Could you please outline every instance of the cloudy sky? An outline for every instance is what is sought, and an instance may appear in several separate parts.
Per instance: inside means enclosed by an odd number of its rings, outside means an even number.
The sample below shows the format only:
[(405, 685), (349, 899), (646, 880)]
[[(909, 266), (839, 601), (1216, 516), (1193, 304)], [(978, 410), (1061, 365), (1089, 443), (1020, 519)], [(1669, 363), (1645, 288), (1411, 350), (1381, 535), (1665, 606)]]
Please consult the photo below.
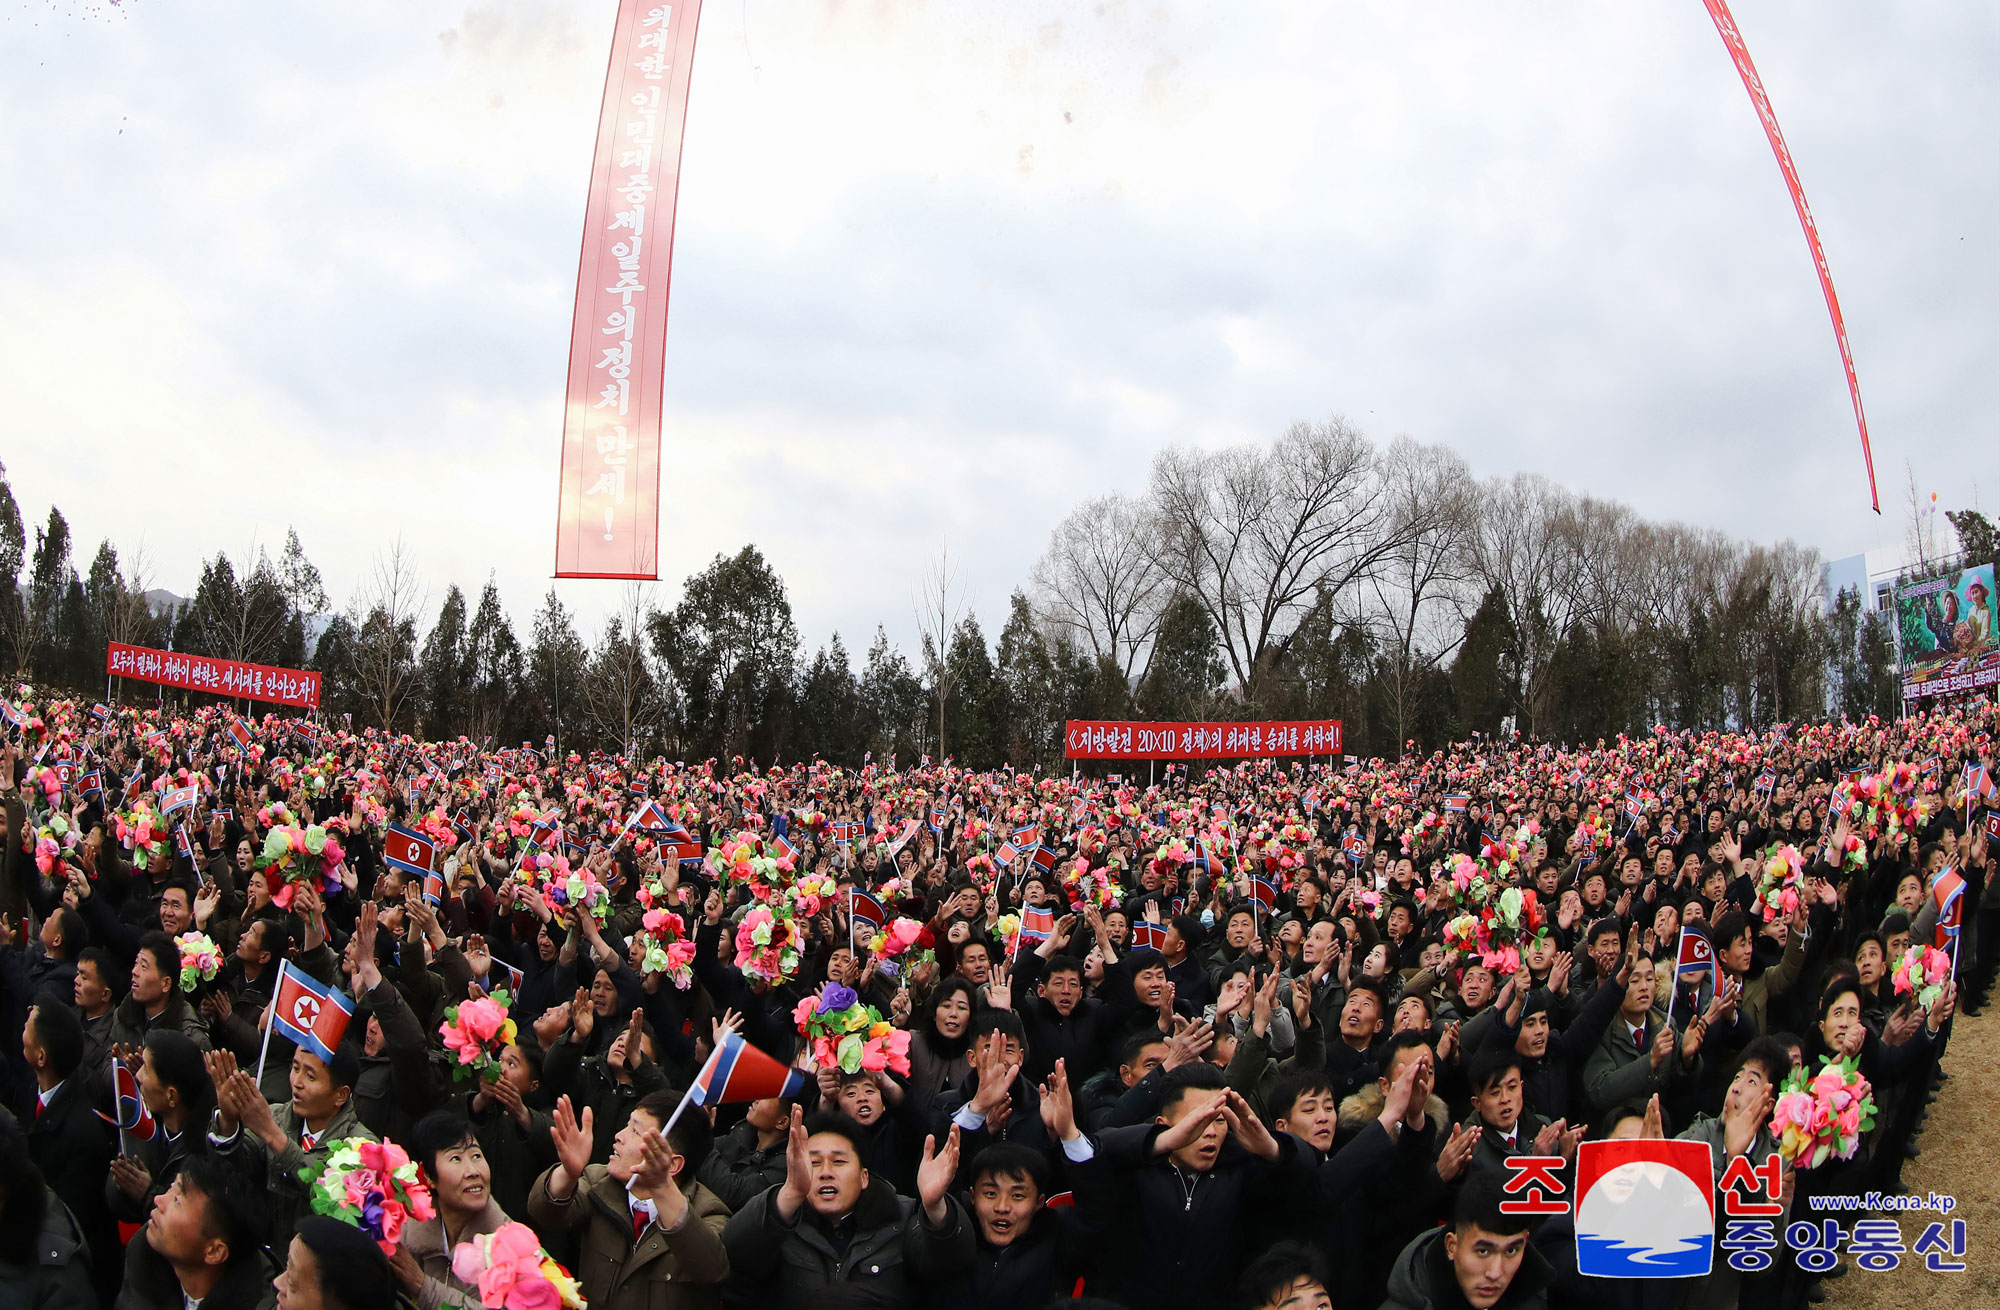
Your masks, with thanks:
[[(1700, 0), (1632, 4), (1431, 0), (1257, 4), (911, 0), (709, 0), (700, 25), (681, 186), (668, 359), (661, 603), (713, 555), (755, 541), (784, 573), (808, 646), (837, 628), (859, 649), (878, 622), (909, 643), (918, 575), (948, 541), (991, 636), (1056, 520), (1086, 495), (1138, 488), (1161, 445), (1266, 440), (1294, 420), (1344, 412), (1382, 440), (1403, 433), (1457, 447), (1483, 475), (1533, 469), (1641, 510), (1764, 538), (1791, 535), (1836, 556), (1897, 541), (1906, 471), (1949, 503), (2000, 502), (2000, 8), (1941, 0), (1741, 0), (1735, 8), (1808, 187), (1851, 330), (1887, 513), (1875, 519), (1824, 304), (1778, 170)], [(147, 554), (156, 584), (189, 592), (203, 554), (279, 546), (291, 524), (344, 601), (386, 541), (401, 532), (440, 594), (494, 574), (520, 623), (549, 584), (564, 372), (582, 212), (615, 0), (122, 0), (0, 0), (0, 457), (30, 518), (60, 504), (88, 556), (102, 537)], [(616, 583), (558, 584), (593, 626)]]

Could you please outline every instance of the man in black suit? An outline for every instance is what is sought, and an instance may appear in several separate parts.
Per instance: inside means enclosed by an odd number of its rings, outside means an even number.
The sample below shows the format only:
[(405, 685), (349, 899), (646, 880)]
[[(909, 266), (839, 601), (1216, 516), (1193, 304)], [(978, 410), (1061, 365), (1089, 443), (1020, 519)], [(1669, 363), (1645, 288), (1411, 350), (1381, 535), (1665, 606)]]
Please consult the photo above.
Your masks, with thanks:
[(92, 1277), (102, 1304), (112, 1304), (122, 1279), (123, 1251), (105, 1199), (105, 1182), (115, 1150), (113, 1131), (94, 1111), (80, 1065), (84, 1048), (84, 1033), (80, 1017), (53, 992), (42, 992), (36, 997), (23, 1032), (23, 1055), (36, 1080), (36, 1095), (23, 1118), (28, 1130), (29, 1154), (49, 1186), (71, 1210), (90, 1248)]

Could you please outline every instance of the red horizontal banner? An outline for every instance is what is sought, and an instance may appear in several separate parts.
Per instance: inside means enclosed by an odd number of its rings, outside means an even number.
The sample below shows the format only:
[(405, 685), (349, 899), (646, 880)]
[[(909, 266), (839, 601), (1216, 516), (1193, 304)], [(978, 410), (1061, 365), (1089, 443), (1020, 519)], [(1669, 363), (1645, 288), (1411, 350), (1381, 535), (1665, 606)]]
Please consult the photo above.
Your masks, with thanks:
[(320, 705), (321, 675), (317, 673), (112, 643), (108, 647), (106, 672), (110, 675), (222, 696), (235, 697), (315, 710)]
[(1339, 753), (1341, 749), (1341, 722), (1329, 721), (1173, 722), (1087, 721), (1071, 720), (1066, 724), (1066, 759), (1232, 759)]

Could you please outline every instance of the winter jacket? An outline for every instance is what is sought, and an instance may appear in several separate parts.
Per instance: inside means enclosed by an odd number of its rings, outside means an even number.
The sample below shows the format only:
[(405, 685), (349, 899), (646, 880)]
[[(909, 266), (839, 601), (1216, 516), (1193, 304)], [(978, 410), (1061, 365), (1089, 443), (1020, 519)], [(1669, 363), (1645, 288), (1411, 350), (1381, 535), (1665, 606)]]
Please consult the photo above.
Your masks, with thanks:
[(580, 1235), (580, 1251), (574, 1272), (591, 1310), (707, 1310), (721, 1304), (721, 1285), (731, 1272), (721, 1233), (731, 1212), (716, 1196), (698, 1183), (686, 1183), (687, 1213), (680, 1227), (671, 1233), (652, 1222), (635, 1241), (627, 1189), (600, 1165), (591, 1165), (567, 1200), (554, 1199), (547, 1188), (553, 1168), (536, 1180), (530, 1195), (527, 1218), (539, 1228)]
[[(1445, 1252), (1446, 1229), (1439, 1228), (1417, 1237), (1399, 1254), (1389, 1278), (1387, 1294), (1380, 1310), (1461, 1310), (1469, 1304), (1457, 1282), (1455, 1271)], [(1514, 1277), (1492, 1310), (1547, 1310), (1550, 1273), (1546, 1259), (1529, 1243)]]
[(310, 1213), (310, 1189), (336, 1144), (348, 1139), (379, 1140), (360, 1120), (351, 1097), (337, 1111), (310, 1151), (303, 1148), (302, 1125), (289, 1102), (271, 1105), (272, 1116), (285, 1141), (282, 1149), (273, 1156), (262, 1139), (238, 1125), (236, 1133), (220, 1143), (211, 1136), (211, 1144), (255, 1185), (266, 1190), (271, 1216), (272, 1243), (279, 1243), (279, 1235), (293, 1233), (299, 1219)]
[(839, 1282), (868, 1286), (885, 1306), (915, 1307), (931, 1287), (970, 1267), (976, 1253), (971, 1219), (955, 1199), (947, 1199), (945, 1223), (933, 1230), (917, 1201), (897, 1195), (886, 1180), (871, 1177), (849, 1221), (847, 1241), (840, 1245), (829, 1225), (806, 1203), (788, 1224), (778, 1216), (776, 1199), (782, 1185), (765, 1190), (729, 1220), (722, 1236), (736, 1280), (757, 1305), (774, 1310), (804, 1310), (815, 1291)]
[[(81, 1229), (59, 1198), (51, 1192), (31, 1264), (22, 1267), (0, 1260), (0, 1306), (31, 1307), (35, 1310), (94, 1310), (101, 1304), (92, 1283), (88, 1255)], [(177, 1300), (173, 1310), (181, 1310)]]
[[(457, 1243), (447, 1248), (441, 1214), (431, 1220), (406, 1222), (400, 1236), (400, 1245), (415, 1258), (423, 1273), (424, 1281), (416, 1299), (420, 1310), (440, 1310), (443, 1306), (461, 1310), (478, 1310), (481, 1303), (477, 1287), (460, 1281), (452, 1272), (452, 1257)], [(469, 1219), (456, 1240), (462, 1242), (493, 1233), (509, 1222), (509, 1216), (490, 1195), (482, 1211)]]
[[(117, 1299), (116, 1310), (185, 1310), (183, 1291), (171, 1265), (153, 1250), (141, 1231), (126, 1248), (124, 1282)], [(240, 1254), (233, 1253), (226, 1273), (201, 1301), (201, 1310), (271, 1310), (275, 1305), (274, 1279), (277, 1270), (263, 1250), (253, 1247)]]

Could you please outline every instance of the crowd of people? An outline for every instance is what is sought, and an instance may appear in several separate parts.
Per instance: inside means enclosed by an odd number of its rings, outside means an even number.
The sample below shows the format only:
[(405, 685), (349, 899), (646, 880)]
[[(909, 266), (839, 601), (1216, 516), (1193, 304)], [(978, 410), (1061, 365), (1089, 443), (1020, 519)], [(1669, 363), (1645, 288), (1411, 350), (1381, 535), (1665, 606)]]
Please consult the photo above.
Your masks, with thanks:
[[(1783, 1222), (1765, 1259), (1717, 1259), (1705, 1278), (1611, 1280), (1580, 1272), (1573, 1215), (1516, 1213), (1513, 1157), (1573, 1158), (1586, 1140), (1661, 1137), (1706, 1142), (1720, 1182), (1780, 1150), (1773, 1105), (1793, 1073), (1847, 1060), (1871, 1086), (1875, 1112), (1847, 1151), (1786, 1163), (1774, 1188), (1792, 1217), (1813, 1197), (1901, 1193), (1958, 1010), (1975, 1013), (2000, 945), (2000, 894), (1991, 895), (1994, 707), (1986, 702), (1915, 718), (1558, 744), (1478, 738), (1393, 761), (1321, 757), (1170, 766), (1150, 777), (956, 769), (951, 762), (684, 763), (422, 741), (216, 707), (137, 709), (23, 697), (7, 702), (0, 760), (0, 1305), (365, 1310), (378, 1306), (669, 1307), (1399, 1307), (1790, 1307), (1821, 1299), (1852, 1262), (1794, 1249)], [(1949, 952), (1950, 977), (1914, 986), (1904, 960), (1925, 945)], [(763, 1055), (777, 1080), (740, 1096)]]

